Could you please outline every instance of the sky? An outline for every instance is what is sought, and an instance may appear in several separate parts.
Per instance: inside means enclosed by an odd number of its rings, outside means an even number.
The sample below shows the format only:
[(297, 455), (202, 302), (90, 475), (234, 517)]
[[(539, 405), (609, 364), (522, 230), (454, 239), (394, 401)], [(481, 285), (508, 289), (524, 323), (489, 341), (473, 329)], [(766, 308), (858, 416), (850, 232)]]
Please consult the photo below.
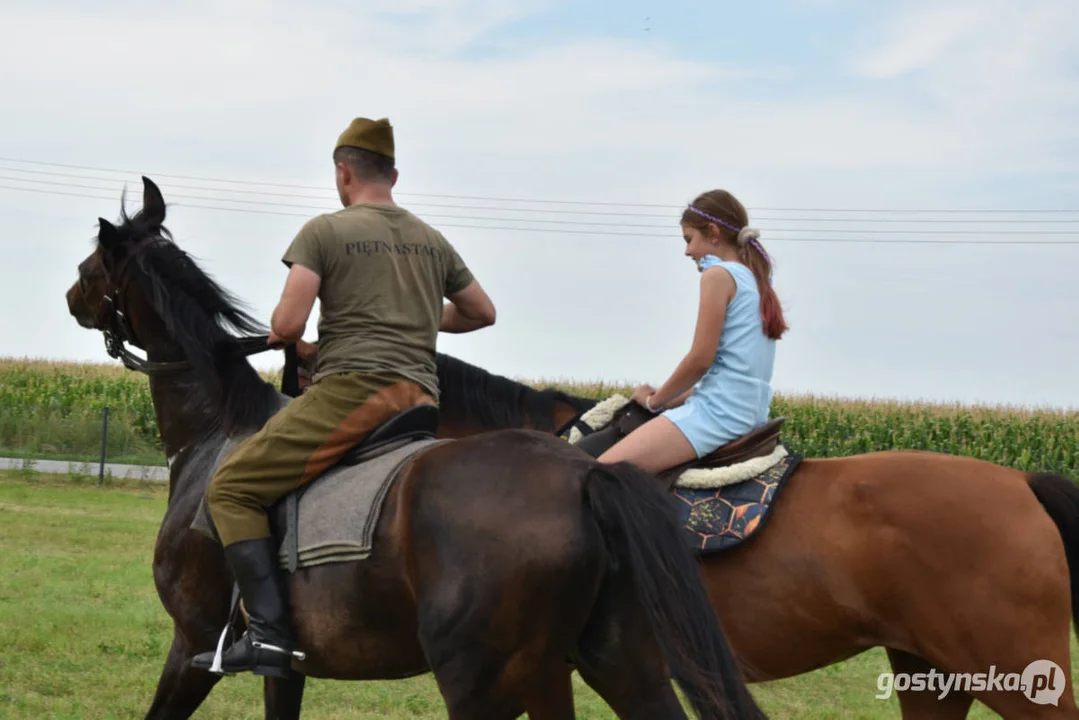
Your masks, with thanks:
[[(78, 327), (63, 299), (94, 239), (98, 217), (117, 219), (122, 190), (137, 208), (143, 173), (157, 181), (170, 205), (167, 224), (180, 246), (267, 323), (286, 277), (280, 256), (307, 217), (338, 208), (330, 156), (335, 139), (354, 116), (389, 117), (395, 128), (400, 175), (396, 200), (444, 231), (497, 304), (497, 325), (472, 334), (440, 336), (438, 349), (513, 378), (662, 384), (690, 348), (697, 314), (700, 275), (683, 253), (679, 213), (699, 192), (724, 187), (742, 200), (776, 264), (774, 281), (791, 329), (778, 345), (773, 386), (784, 394), (1079, 408), (1079, 282), (1079, 4), (1071, 0), (950, 0), (870, 3), (840, 0), (566, 2), (560, 0), (178, 1), (161, 6), (117, 0), (94, 3), (7, 0), (0, 29), (0, 356), (108, 362), (101, 335)], [(280, 352), (254, 357), (257, 367), (281, 366)], [(304, 338), (317, 339), (317, 305)]]

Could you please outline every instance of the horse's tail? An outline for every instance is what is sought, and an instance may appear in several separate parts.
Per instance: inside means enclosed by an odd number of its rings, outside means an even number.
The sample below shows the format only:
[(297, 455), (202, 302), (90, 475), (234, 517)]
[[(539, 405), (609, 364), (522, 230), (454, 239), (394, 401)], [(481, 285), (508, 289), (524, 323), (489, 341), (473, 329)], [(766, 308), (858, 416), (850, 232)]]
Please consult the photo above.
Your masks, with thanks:
[(1029, 486), (1057, 527), (1063, 541), (1069, 569), (1073, 618), (1077, 625), (1075, 630), (1079, 635), (1079, 487), (1065, 476), (1051, 473), (1033, 473), (1027, 476)]
[(699, 566), (680, 534), (670, 496), (655, 477), (628, 463), (595, 466), (589, 471), (584, 487), (586, 501), (602, 531), (606, 544), (618, 565), (628, 569), (658, 641), (663, 648), (672, 675), (702, 718), (761, 718), (765, 717), (747, 688), (701, 579)]

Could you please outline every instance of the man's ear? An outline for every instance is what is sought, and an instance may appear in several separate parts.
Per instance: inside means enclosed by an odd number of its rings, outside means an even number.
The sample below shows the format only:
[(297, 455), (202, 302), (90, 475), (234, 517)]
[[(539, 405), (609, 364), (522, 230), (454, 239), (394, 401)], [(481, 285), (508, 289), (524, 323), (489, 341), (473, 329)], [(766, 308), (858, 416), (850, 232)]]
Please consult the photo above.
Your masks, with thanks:
[(342, 186), (346, 186), (352, 181), (352, 173), (346, 163), (336, 161), (335, 166), (339, 181)]

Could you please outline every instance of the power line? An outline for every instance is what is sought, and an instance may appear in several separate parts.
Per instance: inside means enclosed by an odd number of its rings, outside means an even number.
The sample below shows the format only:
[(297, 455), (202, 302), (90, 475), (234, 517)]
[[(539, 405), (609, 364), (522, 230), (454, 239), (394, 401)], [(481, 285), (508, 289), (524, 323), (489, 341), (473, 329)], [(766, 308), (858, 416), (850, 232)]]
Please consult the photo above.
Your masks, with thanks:
[[(128, 170), (4, 157), (0, 157), (0, 161), (5, 162), (131, 175), (133, 174), (236, 185), (301, 189), (325, 192), (325, 188), (305, 185), (216, 178), (163, 173), (152, 173)], [(1076, 214), (1079, 210), (1039, 210), (1025, 209), (1013, 210), (996, 208), (980, 209), (944, 209), (930, 210), (866, 208), (799, 208), (761, 207), (752, 210), (787, 212), (832, 212), (857, 213), (923, 214), (927, 213), (948, 214), (992, 213), (1001, 214)], [(538, 198), (521, 198), (398, 192), (400, 196), (502, 202), (517, 202), (564, 205), (651, 208), (681, 210), (683, 206), (647, 203), (542, 199)]]
[[(925, 224), (929, 223), (994, 225), (1015, 224), (1057, 224), (1070, 225), (1079, 224), (1079, 219), (965, 219), (863, 218), (767, 217), (757, 216), (752, 221), (819, 223), (868, 223)], [(413, 206), (465, 210), (481, 210), (566, 215), (590, 215), (600, 217), (639, 218), (662, 218), (675, 223), (679, 214), (638, 213), (583, 210), (520, 208), (500, 206), (481, 206), (425, 202), (421, 201)], [(293, 198), (314, 201), (324, 199), (310, 195), (243, 189), (210, 188), (206, 186), (177, 184), (171, 188), (271, 197)], [(0, 171), (20, 173), (36, 176), (57, 177), (108, 183), (123, 182), (119, 179), (68, 173), (0, 167)], [(274, 205), (279, 203), (264, 201), (254, 201), (219, 197), (185, 196), (189, 199), (198, 199), (249, 204)], [(16, 182), (28, 182), (42, 184), (59, 184), (54, 181), (0, 175), (0, 179)], [(60, 186), (97, 190), (112, 191), (110, 187), (65, 183)], [(313, 206), (281, 203), (285, 206), (308, 208)], [(324, 189), (323, 194), (330, 195), (329, 191)], [(672, 227), (668, 224), (661, 227)]]
[[(672, 230), (672, 225), (627, 225), (606, 220), (551, 220), (543, 218), (484, 217), (472, 215), (448, 215), (444, 213), (425, 213), (426, 217), (453, 220), (491, 220), (499, 222), (536, 222), (542, 225), (561, 225), (609, 228), (618, 227), (645, 230)], [(882, 230), (878, 229), (864, 230), (843, 229), (828, 229), (828, 232), (843, 234), (876, 233), (895, 234), (908, 234), (912, 232), (948, 235), (1079, 235), (1078, 230)], [(312, 212), (328, 213), (340, 208), (269, 201), (239, 200), (202, 195), (173, 194), (173, 198), (214, 202), (237, 203), (259, 207), (293, 207), (301, 209), (308, 209)], [(801, 228), (777, 228), (783, 232), (821, 232), (820, 228), (805, 229)], [(37, 182), (44, 185), (45, 180), (30, 180), (0, 175), (0, 180), (13, 180), (17, 182)], [(88, 185), (69, 184), (65, 187), (89, 190), (107, 190)], [(466, 207), (462, 209), (498, 210), (503, 208), (489, 207)]]
[[(913, 233), (941, 235), (1003, 235), (1007, 236), (1056, 235), (1079, 236), (1079, 230), (1027, 230), (927, 229), (905, 230), (872, 228), (868, 229), (853, 229), (847, 228), (833, 229), (784, 227), (770, 230), (792, 233), (825, 232), (836, 234), (909, 234)], [(523, 218), (449, 214), (437, 213), (424, 213), (427, 218), (443, 220), (453, 220), (536, 223), (542, 225), (605, 227), (644, 230), (663, 230), (671, 233), (675, 226), (668, 224), (627, 224), (608, 221), (560, 220), (541, 218)], [(263, 208), (292, 208), (308, 210), (313, 213), (322, 212), (332, 212), (340, 208), (303, 204), (226, 198), (198, 195), (175, 194), (170, 197), (189, 200), (234, 203)], [(34, 180), (0, 175), (0, 180), (56, 185), (53, 180)], [(108, 189), (89, 185), (67, 183), (61, 187), (104, 191)], [(497, 211), (501, 208), (464, 208), (468, 210)], [(5, 189), (19, 189), (12, 186), (4, 186)], [(190, 207), (199, 207), (195, 205), (186, 205)]]
[[(627, 225), (610, 221), (580, 220), (553, 220), (542, 218), (489, 217), (470, 215), (450, 215), (443, 213), (425, 213), (426, 217), (454, 220), (489, 220), (507, 222), (535, 222), (545, 225), (607, 227), (617, 227), (646, 230), (672, 230), (672, 225), (642, 225), (638, 223)], [(913, 232), (935, 234), (974, 235), (1070, 235), (1079, 234), (1077, 230), (937, 230), (927, 229), (905, 230), (872, 229), (844, 229), (822, 229), (832, 233), (843, 234), (881, 233), (886, 234), (909, 234)], [(173, 199), (231, 203), (264, 207), (289, 207), (309, 210), (313, 213), (334, 212), (338, 207), (270, 201), (242, 200), (202, 195), (172, 194)], [(39, 185), (47, 185), (50, 181), (0, 175), (0, 180), (19, 182), (35, 182)], [(473, 207), (457, 205), (459, 209), (515, 212), (512, 208), (489, 207)], [(89, 185), (81, 185), (70, 182), (64, 187), (91, 190), (106, 191), (110, 189)], [(820, 232), (822, 228), (774, 228), (783, 232)], [(824, 221), (804, 217), (806, 221)], [(920, 222), (933, 222), (933, 220), (920, 220)], [(788, 217), (780, 220), (794, 221)], [(1055, 222), (1079, 222), (1079, 220)], [(874, 220), (882, 223), (888, 220)], [(981, 223), (974, 220), (968, 222)], [(10, 185), (5, 188), (13, 189)]]
[[(1079, 245), (1079, 240), (1029, 240), (1025, 241), (963, 240), (932, 240), (916, 238), (896, 239), (870, 238), (794, 238), (769, 235), (767, 242), (824, 243), (883, 244), (952, 244), (1025, 246), (1030, 245)], [(517, 232), (543, 232), (561, 234), (604, 235), (622, 237), (636, 237), (658, 239), (670, 239), (670, 234), (640, 233), (631, 233), (619, 231), (561, 229), (557, 230), (538, 227), (514, 227), (491, 225), (475, 225), (451, 223), (439, 223), (440, 227)], [(310, 218), (311, 214), (248, 208), (234, 208), (189, 204), (183, 204), (182, 207), (222, 211)], [(99, 200), (113, 200), (101, 196), (47, 189), (0, 185), (0, 190), (6, 190), (75, 197)], [(493, 221), (505, 222), (503, 218), (489, 218)], [(473, 220), (483, 220), (487, 218), (469, 218)], [(528, 219), (520, 222), (534, 222)]]
[[(226, 179), (163, 173), (153, 173), (119, 169), (0, 157), (0, 161), (20, 163), (52, 167), (56, 167), (122, 174), (132, 174), (206, 182), (224, 183), (251, 186), (257, 186), (302, 189), (320, 191), (325, 191), (325, 188), (306, 185), (279, 183), (271, 183), (248, 180)], [(673, 209), (679, 206), (656, 204), (632, 203), (597, 202), (569, 200), (565, 201), (547, 199), (505, 198), (444, 194), (433, 194), (398, 192), (400, 196), (429, 197), (448, 199), (465, 199), (506, 202), (525, 202), (582, 205), (595, 205), (625, 207), (648, 207)]]

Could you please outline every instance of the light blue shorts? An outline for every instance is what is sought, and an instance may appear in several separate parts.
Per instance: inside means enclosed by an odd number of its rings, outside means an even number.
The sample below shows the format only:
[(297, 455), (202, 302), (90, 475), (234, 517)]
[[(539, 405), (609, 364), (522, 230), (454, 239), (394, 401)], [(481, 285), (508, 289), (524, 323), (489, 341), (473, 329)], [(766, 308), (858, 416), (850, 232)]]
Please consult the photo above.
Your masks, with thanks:
[(720, 421), (711, 414), (707, 407), (698, 402), (694, 402), (697, 394), (693, 394), (682, 405), (664, 411), (662, 415), (671, 421), (682, 433), (692, 446), (698, 459), (754, 429), (753, 424), (748, 424), (740, 431), (726, 423)]

